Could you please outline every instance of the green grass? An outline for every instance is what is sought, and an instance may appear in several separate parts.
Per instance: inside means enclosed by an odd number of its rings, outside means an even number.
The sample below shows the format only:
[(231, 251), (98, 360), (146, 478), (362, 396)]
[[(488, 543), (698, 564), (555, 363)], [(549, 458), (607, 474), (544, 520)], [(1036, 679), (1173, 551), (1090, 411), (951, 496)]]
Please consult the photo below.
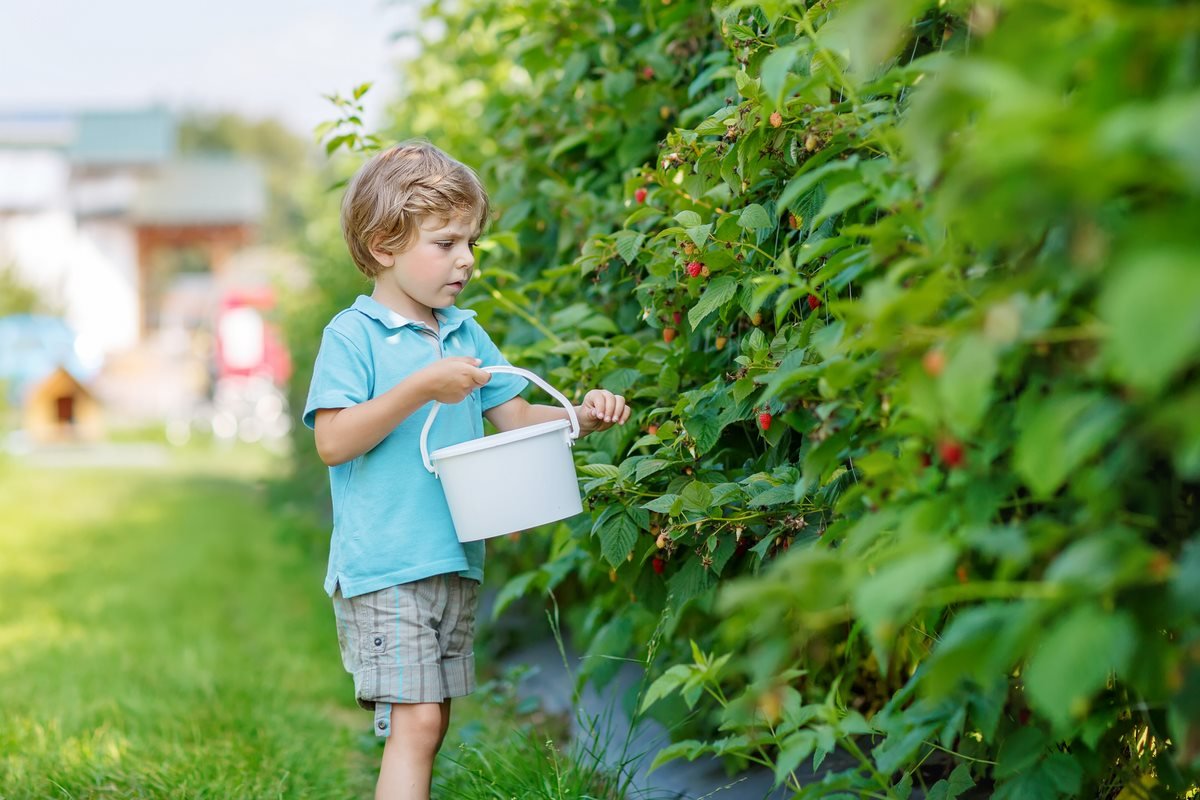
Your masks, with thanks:
[[(168, 469), (50, 469), (0, 461), (0, 798), (364, 798), (372, 795), (382, 743), (370, 733), (370, 715), (353, 704), (351, 679), (342, 671), (329, 602), (322, 592), (324, 527), (271, 506), (262, 479), (280, 466), (261, 451), (194, 449), (174, 453)], [(547, 740), (563, 736), (562, 721), (547, 720), (516, 703), (510, 680), (485, 682), (476, 696), (456, 701), (452, 731), (437, 765), (435, 798), (620, 798), (598, 763), (573, 759)]]
[(0, 463), (0, 766), (0, 797), (344, 798), (368, 796), (373, 782), (376, 756), (360, 739), (369, 722), (353, 709), (338, 657), (328, 603), (320, 591), (321, 568), (294, 542), (295, 522), (273, 516), (252, 476), (264, 463), (229, 453), (187, 457), (165, 470), (40, 470)]

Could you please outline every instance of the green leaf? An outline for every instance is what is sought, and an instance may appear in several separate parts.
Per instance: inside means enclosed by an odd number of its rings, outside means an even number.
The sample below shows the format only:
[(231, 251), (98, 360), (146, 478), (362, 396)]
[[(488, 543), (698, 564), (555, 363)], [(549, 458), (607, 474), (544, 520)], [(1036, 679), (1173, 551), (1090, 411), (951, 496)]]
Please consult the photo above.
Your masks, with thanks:
[(614, 568), (623, 563), (634, 546), (640, 529), (635, 521), (626, 513), (622, 511), (609, 519), (601, 526), (598, 532), (601, 542), (601, 548), (603, 556)]
[(1036, 400), (1036, 409), (1022, 426), (1014, 451), (1014, 466), (1018, 474), (1037, 497), (1047, 497), (1057, 491), (1078, 466), (1097, 452), (1119, 428), (1122, 412), (1121, 405), (1099, 393), (1067, 395)]
[(820, 211), (814, 218), (811, 224), (813, 230), (824, 221), (856, 205), (866, 199), (870, 194), (870, 190), (865, 185), (855, 182), (842, 184), (829, 193)]
[(1157, 393), (1200, 352), (1200, 270), (1196, 267), (1195, 253), (1186, 251), (1142, 251), (1134, 254), (1122, 270), (1109, 281), (1099, 301), (1099, 313), (1110, 328), (1106, 351), (1119, 378), (1138, 388)]
[(683, 504), (686, 509), (699, 512), (706, 512), (711, 507), (713, 496), (710, 486), (705, 482), (694, 480), (683, 488), (680, 494), (683, 500)]
[(1137, 638), (1135, 626), (1126, 611), (1106, 612), (1095, 606), (1086, 605), (1070, 610), (1063, 619), (1047, 631), (1038, 650), (1032, 655), (1024, 672), (1026, 693), (1031, 705), (1047, 717), (1059, 731), (1065, 729), (1075, 717), (1084, 713), (1093, 694), (1103, 687), (1114, 670), (1120, 672), (1124, 670), (1136, 647)]
[(502, 612), (513, 602), (525, 594), (539, 574), (536, 570), (518, 575), (507, 582), (497, 594), (491, 613), (493, 620), (497, 620)]
[(593, 477), (602, 477), (616, 480), (619, 476), (619, 469), (617, 466), (608, 464), (586, 464), (578, 466), (578, 470), (584, 474)]
[(775, 787), (781, 786), (792, 772), (813, 752), (816, 742), (814, 734), (808, 730), (802, 730), (787, 737), (781, 744), (779, 754), (775, 760), (774, 783)]
[(738, 218), (738, 225), (743, 228), (750, 230), (760, 230), (773, 228), (774, 224), (764, 207), (758, 204), (749, 204), (741, 213)]
[(690, 325), (694, 330), (703, 319), (731, 300), (736, 294), (738, 287), (737, 280), (730, 276), (721, 276), (712, 281), (704, 293), (688, 313), (688, 319)]
[(639, 252), (646, 237), (642, 232), (627, 230), (621, 230), (616, 235), (616, 246), (618, 253), (627, 265), (633, 263)]
[(1051, 754), (1042, 764), (1042, 771), (1049, 779), (1058, 791), (1069, 797), (1076, 796), (1080, 790), (1083, 774), (1083, 769), (1076, 756), (1063, 752)]
[(697, 213), (690, 210), (684, 210), (675, 215), (675, 219), (681, 227), (688, 228), (696, 227), (702, 224), (702, 217)]
[(686, 757), (689, 761), (693, 760), (707, 749), (707, 745), (703, 742), (695, 740), (684, 740), (667, 746), (658, 752), (647, 771), (647, 775), (663, 764), (681, 757)]
[(968, 436), (973, 433), (991, 404), (992, 387), (998, 366), (997, 360), (992, 347), (982, 336), (971, 334), (962, 338), (952, 347), (948, 361), (939, 381), (939, 393), (943, 403), (947, 422), (952, 431), (959, 436)]
[(678, 513), (678, 507), (681, 503), (681, 499), (679, 495), (675, 494), (665, 494), (642, 505), (645, 510), (674, 515)]
[(762, 83), (762, 88), (775, 107), (783, 107), (783, 95), (790, 72), (801, 50), (799, 43), (793, 43), (779, 47), (764, 59), (760, 68)]
[(697, 247), (703, 248), (706, 244), (712, 230), (712, 224), (704, 224), (690, 227), (685, 230), (687, 234)]
[(994, 772), (996, 779), (1004, 778), (1023, 772), (1036, 763), (1045, 751), (1048, 743), (1043, 731), (1035, 727), (1023, 727), (1016, 730), (1001, 744), (997, 757), (997, 762)]
[(676, 691), (690, 676), (694, 668), (691, 664), (678, 664), (671, 667), (654, 681), (647, 690), (640, 711), (644, 711), (655, 703)]
[(887, 648), (898, 626), (909, 614), (922, 593), (951, 570), (956, 558), (956, 550), (948, 544), (930, 542), (913, 552), (894, 555), (882, 563), (874, 573), (865, 577), (854, 591), (854, 607), (867, 626), (882, 664), (886, 659)]

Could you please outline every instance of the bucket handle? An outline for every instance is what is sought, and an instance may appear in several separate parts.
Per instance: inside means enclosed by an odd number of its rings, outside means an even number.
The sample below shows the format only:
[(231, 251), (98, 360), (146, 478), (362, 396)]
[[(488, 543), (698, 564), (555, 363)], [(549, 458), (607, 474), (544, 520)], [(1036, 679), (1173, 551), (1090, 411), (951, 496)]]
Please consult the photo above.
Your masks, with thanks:
[[(490, 373), (507, 373), (521, 376), (534, 383), (544, 390), (566, 408), (571, 426), (570, 435), (571, 442), (578, 438), (580, 431), (579, 421), (573, 406), (562, 394), (535, 374), (529, 371), (514, 366), (488, 366), (481, 369)], [(431, 411), (424, 424), (420, 437), (420, 448), (424, 464), (429, 473), (437, 474), (431, 461), (427, 446), (428, 435), (435, 418), (442, 404), (434, 400)]]

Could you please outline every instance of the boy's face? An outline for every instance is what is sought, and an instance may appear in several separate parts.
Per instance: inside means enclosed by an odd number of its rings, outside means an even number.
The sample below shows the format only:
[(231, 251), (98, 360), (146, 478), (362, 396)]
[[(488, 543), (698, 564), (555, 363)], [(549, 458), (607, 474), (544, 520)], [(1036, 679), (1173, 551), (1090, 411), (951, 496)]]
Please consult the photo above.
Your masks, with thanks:
[(449, 220), (427, 218), (422, 220), (413, 243), (404, 252), (395, 252), (373, 247), (371, 252), (385, 269), (375, 277), (374, 298), (408, 318), (433, 323), (432, 310), (452, 305), (471, 277), (474, 263), (475, 228), (466, 218), (456, 217)]

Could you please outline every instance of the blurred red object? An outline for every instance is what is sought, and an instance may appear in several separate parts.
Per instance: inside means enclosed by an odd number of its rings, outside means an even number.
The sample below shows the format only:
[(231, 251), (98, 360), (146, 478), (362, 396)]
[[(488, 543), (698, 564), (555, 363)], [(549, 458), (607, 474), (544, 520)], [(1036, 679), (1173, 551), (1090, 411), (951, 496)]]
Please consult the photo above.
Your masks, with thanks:
[(291, 359), (278, 328), (268, 319), (276, 304), (274, 292), (268, 285), (228, 289), (220, 298), (215, 327), (217, 378), (236, 376), (245, 377), (266, 377), (277, 386), (283, 386), (291, 375)]

